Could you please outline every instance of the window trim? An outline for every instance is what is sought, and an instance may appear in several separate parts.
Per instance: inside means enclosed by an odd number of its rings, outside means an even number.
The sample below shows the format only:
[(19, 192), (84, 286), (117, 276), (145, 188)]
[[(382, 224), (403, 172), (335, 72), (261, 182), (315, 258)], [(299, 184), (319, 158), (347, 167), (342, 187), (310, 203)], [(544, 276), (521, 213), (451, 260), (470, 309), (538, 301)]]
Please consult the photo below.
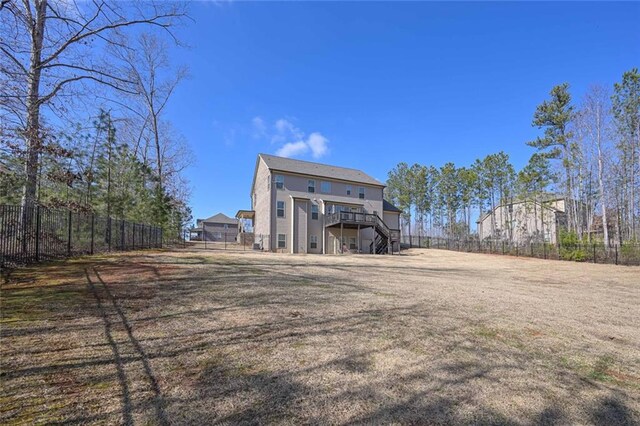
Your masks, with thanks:
[(274, 176), (274, 180), (276, 189), (284, 189), (284, 175), (279, 174), (275, 174)]
[(362, 187), (362, 186), (358, 188), (358, 198), (361, 199), (365, 199), (365, 187)]
[[(321, 181), (321, 188), (320, 192), (326, 194), (330, 194), (332, 190), (332, 186), (330, 181)], [(328, 185), (328, 191), (325, 190), (324, 187), (325, 184)]]
[[(348, 243), (349, 249), (350, 250), (357, 250), (357, 238), (355, 237), (349, 237)], [(352, 244), (352, 240), (353, 242), (353, 247)]]
[[(286, 234), (277, 234), (277, 248), (286, 248)], [(282, 235), (283, 239), (281, 240), (280, 236), (281, 237)], [(282, 246), (281, 244), (282, 242)]]
[(352, 189), (353, 191), (352, 185), (346, 185), (346, 194), (347, 196), (351, 196), (352, 194)]
[(316, 181), (312, 179), (308, 179), (308, 186), (307, 191), (310, 193), (315, 193)]
[(318, 247), (318, 239), (317, 235), (310, 235), (309, 243), (310, 245), (310, 249), (317, 249)]
[[(312, 204), (311, 207), (311, 219), (314, 220), (318, 220), (319, 218), (319, 206), (316, 204)], [(315, 208), (315, 212), (314, 210)], [(315, 218), (314, 216), (315, 214)]]
[[(281, 218), (285, 218), (286, 216), (286, 202), (284, 201), (277, 200), (276, 203), (276, 217), (280, 219)], [(279, 207), (280, 203), (282, 203), (282, 208)], [(279, 214), (280, 211), (282, 211), (282, 215)]]

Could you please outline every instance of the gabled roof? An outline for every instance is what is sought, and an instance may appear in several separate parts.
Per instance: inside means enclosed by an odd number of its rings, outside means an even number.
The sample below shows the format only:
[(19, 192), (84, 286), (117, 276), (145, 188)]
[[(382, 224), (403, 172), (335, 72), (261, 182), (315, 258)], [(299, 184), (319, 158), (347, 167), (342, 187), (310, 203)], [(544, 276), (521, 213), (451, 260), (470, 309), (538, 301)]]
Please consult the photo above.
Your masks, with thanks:
[(394, 212), (401, 213), (401, 210), (386, 200), (383, 199), (383, 211)]
[(237, 219), (231, 218), (222, 213), (218, 213), (218, 214), (212, 216), (206, 219), (199, 219), (198, 222), (214, 223), (218, 223), (227, 224), (237, 225), (238, 221)]
[(384, 187), (385, 185), (374, 178), (359, 170), (306, 161), (287, 158), (260, 153), (258, 157), (262, 159), (270, 170), (286, 172), (329, 178), (370, 185)]

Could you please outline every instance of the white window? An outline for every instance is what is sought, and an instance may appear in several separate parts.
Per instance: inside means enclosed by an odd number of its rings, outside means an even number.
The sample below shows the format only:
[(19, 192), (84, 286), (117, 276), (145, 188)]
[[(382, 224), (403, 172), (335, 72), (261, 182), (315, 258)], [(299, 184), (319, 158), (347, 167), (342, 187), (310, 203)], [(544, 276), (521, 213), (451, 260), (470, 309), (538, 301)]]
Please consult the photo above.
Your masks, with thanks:
[(314, 193), (315, 191), (315, 180), (308, 180), (308, 192), (310, 193)]
[(349, 248), (350, 250), (354, 250), (357, 249), (356, 238), (354, 237), (350, 237), (349, 240)]
[(321, 184), (321, 192), (324, 193), (331, 193), (331, 183), (326, 181), (322, 181)]
[(278, 243), (278, 248), (286, 248), (286, 234), (278, 234), (278, 240), (277, 245)]
[(311, 206), (311, 216), (312, 220), (317, 220), (319, 215), (319, 211), (318, 206), (319, 205), (313, 204)]
[(346, 188), (346, 195), (351, 195), (352, 193), (352, 187), (351, 185), (347, 185)]
[(318, 239), (316, 235), (311, 235), (310, 238), (310, 248), (312, 249), (316, 249), (317, 247)]
[(228, 224), (224, 224), (224, 229), (227, 230), (228, 230)]
[(220, 232), (215, 232), (214, 234), (214, 238), (217, 239), (221, 239), (222, 237), (222, 233)]
[(284, 187), (284, 176), (282, 175), (275, 175), (275, 181), (277, 190), (278, 189), (283, 189)]
[(284, 218), (285, 216), (285, 202), (283, 201), (277, 201), (277, 217), (280, 218)]
[(359, 187), (359, 197), (360, 199), (364, 199), (365, 197), (365, 188), (363, 187)]

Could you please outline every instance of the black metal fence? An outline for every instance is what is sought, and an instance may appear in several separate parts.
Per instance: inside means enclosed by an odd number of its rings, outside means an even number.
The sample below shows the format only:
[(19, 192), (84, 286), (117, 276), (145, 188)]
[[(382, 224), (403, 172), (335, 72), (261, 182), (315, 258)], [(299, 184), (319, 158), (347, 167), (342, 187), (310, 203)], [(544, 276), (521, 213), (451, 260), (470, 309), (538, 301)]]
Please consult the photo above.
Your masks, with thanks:
[(39, 206), (26, 208), (12, 205), (0, 205), (0, 267), (13, 266), (86, 254), (114, 251), (121, 251), (151, 248), (158, 248), (162, 246), (162, 229), (158, 227), (98, 216), (90, 213), (80, 213), (63, 210), (54, 210)]
[(640, 243), (627, 243), (620, 245), (605, 245), (601, 243), (584, 243), (565, 245), (538, 242), (520, 243), (505, 241), (486, 240), (482, 241), (475, 239), (462, 240), (431, 237), (413, 237), (409, 239), (406, 235), (402, 240), (403, 246), (451, 250), (465, 252), (497, 254), (548, 259), (622, 265), (640, 265)]
[[(188, 246), (192, 248), (202, 249), (221, 250), (243, 251), (254, 250), (265, 250), (268, 246), (269, 238), (269, 234), (256, 234), (244, 232), (239, 233), (235, 232), (221, 232), (215, 238), (211, 239), (206, 236), (202, 238), (191, 238), (188, 242)], [(187, 241), (185, 237), (184, 245), (187, 247)]]

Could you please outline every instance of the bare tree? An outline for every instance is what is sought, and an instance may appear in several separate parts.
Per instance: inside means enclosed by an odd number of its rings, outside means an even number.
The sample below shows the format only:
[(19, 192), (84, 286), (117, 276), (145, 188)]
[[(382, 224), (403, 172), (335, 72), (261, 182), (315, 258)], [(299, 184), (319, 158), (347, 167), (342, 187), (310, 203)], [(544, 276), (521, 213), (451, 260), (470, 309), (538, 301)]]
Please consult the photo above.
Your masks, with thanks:
[(140, 26), (149, 26), (163, 30), (172, 36), (171, 30), (177, 19), (186, 15), (182, 4), (173, 2), (144, 2), (126, 3), (110, 2), (105, 0), (54, 2), (47, 0), (3, 0), (0, 15), (2, 23), (0, 30), (0, 72), (3, 84), (0, 90), (3, 114), (12, 114), (25, 144), (24, 172), (26, 177), (22, 197), (22, 205), (29, 206), (35, 204), (40, 151), (45, 137), (42, 124), (42, 115), (45, 108), (54, 113), (64, 111), (74, 89), (82, 88), (84, 83), (100, 85), (131, 94), (135, 93), (135, 87), (127, 77), (120, 75), (107, 58), (105, 47), (119, 45), (121, 31)]
[(583, 104), (578, 116), (578, 125), (582, 132), (585, 132), (589, 143), (589, 147), (594, 151), (597, 165), (597, 173), (599, 202), (602, 216), (603, 234), (605, 243), (609, 243), (607, 209), (607, 187), (605, 184), (605, 160), (607, 149), (607, 144), (610, 133), (611, 118), (610, 95), (606, 89), (600, 86), (592, 86), (584, 97)]
[[(186, 67), (173, 68), (169, 60), (167, 44), (161, 39), (151, 33), (144, 33), (137, 37), (135, 43), (127, 43), (127, 45), (134, 45), (135, 49), (123, 49), (116, 46), (117, 54), (124, 64), (123, 74), (132, 82), (136, 94), (130, 97), (142, 107), (129, 106), (129, 110), (134, 112), (142, 121), (141, 136), (148, 130), (153, 147), (154, 157), (159, 187), (163, 190), (168, 173), (166, 168), (175, 163), (175, 157), (183, 147), (176, 146), (173, 151), (171, 145), (180, 145), (176, 139), (171, 142), (172, 131), (162, 132), (163, 125), (162, 120), (165, 109), (176, 88), (183, 79), (187, 77), (188, 71)], [(145, 163), (147, 157), (145, 148)], [(169, 127), (165, 122), (164, 127)]]

